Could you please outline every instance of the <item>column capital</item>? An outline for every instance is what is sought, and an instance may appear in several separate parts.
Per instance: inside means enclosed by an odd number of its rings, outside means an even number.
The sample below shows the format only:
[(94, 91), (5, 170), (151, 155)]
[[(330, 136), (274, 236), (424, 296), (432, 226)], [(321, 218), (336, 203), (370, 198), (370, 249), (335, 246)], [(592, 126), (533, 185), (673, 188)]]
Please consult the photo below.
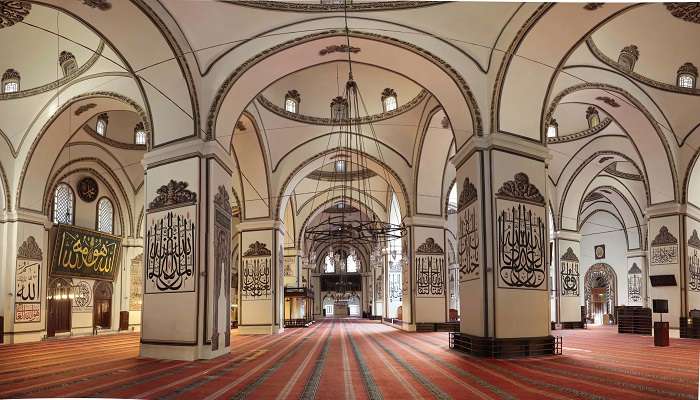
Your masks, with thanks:
[(484, 136), (479, 136), (473, 135), (456, 153), (452, 160), (456, 168), (460, 167), (462, 163), (468, 159), (470, 155), (476, 151), (483, 151), (498, 148), (510, 150), (520, 154), (537, 158), (547, 162), (551, 159), (551, 155), (550, 151), (547, 147), (540, 143), (513, 135), (495, 133)]
[(176, 143), (147, 152), (142, 160), (142, 164), (146, 170), (150, 167), (156, 166), (170, 162), (174, 160), (196, 156), (202, 158), (216, 158), (227, 170), (230, 175), (234, 167), (231, 155), (216, 141), (206, 141), (200, 138), (192, 138), (192, 139)]
[(243, 221), (238, 224), (238, 232), (252, 231), (257, 230), (284, 230), (284, 225), (282, 221), (274, 219), (265, 219), (263, 220), (253, 220)]
[(440, 216), (420, 215), (416, 215), (404, 218), (404, 223), (408, 226), (418, 225), (423, 226), (439, 228), (445, 228), (447, 225), (447, 221), (444, 217)]
[(50, 229), (53, 225), (52, 221), (47, 216), (40, 212), (31, 211), (29, 210), (24, 209), (18, 210), (9, 211), (5, 214), (6, 218), (1, 222), (22, 222), (31, 223), (39, 225), (43, 225), (45, 229)]
[(572, 241), (580, 242), (582, 238), (582, 235), (578, 232), (566, 230), (560, 230), (554, 232), (552, 239), (562, 239)]
[(645, 218), (647, 221), (652, 218), (666, 215), (681, 214), (686, 212), (687, 206), (679, 203), (672, 202), (669, 202), (648, 206), (645, 211)]
[(639, 249), (641, 250), (635, 250), (625, 252), (626, 258), (635, 258), (637, 257), (646, 258), (648, 253), (647, 250), (643, 250)]

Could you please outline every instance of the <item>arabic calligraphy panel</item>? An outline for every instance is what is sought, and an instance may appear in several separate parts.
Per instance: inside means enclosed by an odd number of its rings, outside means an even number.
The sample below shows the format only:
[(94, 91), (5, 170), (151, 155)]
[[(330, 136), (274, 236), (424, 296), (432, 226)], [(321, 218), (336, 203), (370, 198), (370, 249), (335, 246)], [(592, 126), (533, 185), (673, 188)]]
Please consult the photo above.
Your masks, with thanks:
[(54, 243), (51, 276), (82, 277), (113, 281), (117, 270), (121, 253), (121, 238), (112, 235), (67, 225), (59, 225), (56, 229), (56, 238)]
[(531, 290), (546, 290), (546, 282), (547, 272), (545, 247), (547, 242), (545, 222), (545, 207), (515, 202), (509, 200), (497, 199), (498, 221), (497, 228), (497, 250), (499, 266), (498, 286), (502, 288), (513, 288)]
[(80, 280), (76, 285), (77, 289), (72, 300), (72, 311), (76, 313), (92, 312), (93, 302), (93, 289), (94, 281)]
[(15, 305), (15, 323), (40, 322), (41, 310), (41, 303), (20, 303)]
[(174, 209), (147, 214), (146, 250), (145, 248), (146, 264), (144, 283), (146, 294), (152, 294), (182, 292), (195, 292), (195, 281), (196, 269), (195, 265), (197, 240), (195, 220), (196, 216), (196, 205), (192, 205)]
[(41, 261), (18, 259), (16, 264), (15, 285), (16, 289), (15, 294), (15, 303), (33, 303), (40, 302), (40, 279)]

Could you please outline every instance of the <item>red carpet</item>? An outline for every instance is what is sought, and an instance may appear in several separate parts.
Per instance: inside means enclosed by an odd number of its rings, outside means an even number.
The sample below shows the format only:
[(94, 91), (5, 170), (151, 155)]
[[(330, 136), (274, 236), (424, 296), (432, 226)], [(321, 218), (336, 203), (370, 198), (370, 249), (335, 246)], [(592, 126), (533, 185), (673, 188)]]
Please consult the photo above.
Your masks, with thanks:
[(232, 354), (214, 360), (193, 362), (163, 361), (138, 358), (138, 334), (75, 338), (28, 344), (0, 346), (0, 397), (93, 397), (183, 399), (408, 399), (413, 398), (466, 399), (696, 399), (700, 340), (672, 339), (669, 348), (654, 348), (651, 337), (618, 334), (612, 328), (592, 328), (585, 330), (556, 331), (563, 336), (564, 355), (520, 360), (487, 360), (470, 357), (448, 350), (446, 333), (406, 333), (375, 322), (352, 320), (326, 320), (309, 328), (287, 329), (284, 334), (269, 336), (232, 336)]

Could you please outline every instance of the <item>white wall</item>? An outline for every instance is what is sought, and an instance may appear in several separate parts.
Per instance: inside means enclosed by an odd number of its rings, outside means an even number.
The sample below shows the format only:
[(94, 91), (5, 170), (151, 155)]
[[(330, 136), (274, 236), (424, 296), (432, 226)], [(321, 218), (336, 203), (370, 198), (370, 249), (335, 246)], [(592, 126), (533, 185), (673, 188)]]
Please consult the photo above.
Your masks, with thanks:
[[(593, 264), (601, 262), (609, 264), (615, 271), (617, 278), (617, 305), (627, 305), (627, 272), (629, 268), (626, 257), (627, 245), (625, 234), (620, 223), (608, 213), (599, 212), (590, 217), (581, 228), (580, 232), (582, 236), (581, 243), (580, 271), (581, 297), (581, 306), (585, 301), (584, 293), (585, 281), (585, 275)], [(606, 252), (604, 259), (596, 260), (594, 256), (594, 246), (604, 244)]]

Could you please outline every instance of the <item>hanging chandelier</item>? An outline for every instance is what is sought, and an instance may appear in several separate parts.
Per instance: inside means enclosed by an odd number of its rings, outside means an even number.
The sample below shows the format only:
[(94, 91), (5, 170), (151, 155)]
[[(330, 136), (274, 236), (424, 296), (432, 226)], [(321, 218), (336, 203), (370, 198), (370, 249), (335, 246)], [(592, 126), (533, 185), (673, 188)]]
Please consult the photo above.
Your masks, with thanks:
[[(347, 52), (348, 76), (343, 95), (335, 97), (330, 104), (331, 118), (334, 124), (331, 128), (330, 137), (322, 165), (333, 164), (333, 176), (340, 185), (327, 190), (327, 199), (339, 197), (343, 199), (337, 203), (334, 212), (326, 212), (319, 222), (305, 229), (305, 238), (315, 246), (327, 244), (374, 247), (405, 237), (407, 230), (404, 223), (394, 224), (380, 220), (370, 207), (373, 201), (371, 182), (370, 161), (368, 151), (371, 145), (379, 162), (372, 162), (381, 169), (378, 174), (388, 182), (390, 174), (386, 167), (373, 125), (369, 122), (368, 113), (357, 82), (353, 79), (351, 52)], [(346, 2), (345, 13), (345, 30), (346, 46), (350, 46)], [(318, 193), (314, 193), (314, 199), (323, 197)]]

